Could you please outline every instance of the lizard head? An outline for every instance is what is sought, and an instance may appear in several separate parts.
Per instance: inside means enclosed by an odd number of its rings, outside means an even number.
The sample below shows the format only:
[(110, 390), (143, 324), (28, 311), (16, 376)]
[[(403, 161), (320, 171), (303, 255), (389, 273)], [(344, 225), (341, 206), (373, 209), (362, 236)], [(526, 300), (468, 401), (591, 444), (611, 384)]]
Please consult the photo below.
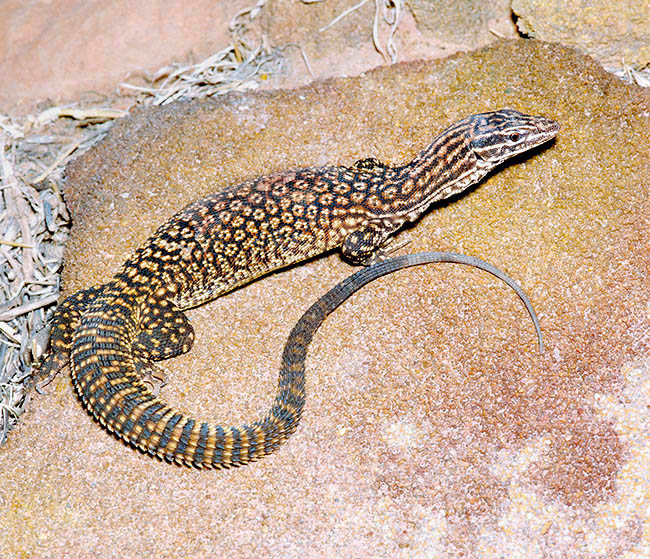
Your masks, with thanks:
[(485, 168), (492, 168), (507, 159), (544, 143), (555, 137), (560, 127), (557, 122), (542, 116), (531, 116), (512, 109), (505, 108), (498, 111), (478, 114), (473, 116), (474, 124), (470, 129), (470, 145), (480, 165)]

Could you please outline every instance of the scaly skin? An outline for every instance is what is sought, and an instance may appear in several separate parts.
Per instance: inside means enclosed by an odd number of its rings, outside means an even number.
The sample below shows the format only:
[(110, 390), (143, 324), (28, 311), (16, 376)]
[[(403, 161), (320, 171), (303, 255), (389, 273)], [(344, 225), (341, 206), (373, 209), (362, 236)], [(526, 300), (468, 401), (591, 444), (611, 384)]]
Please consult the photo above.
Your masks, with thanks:
[[(194, 340), (194, 332), (183, 311), (211, 300), (272, 271), (340, 247), (344, 257), (354, 264), (369, 264), (381, 258), (392, 234), (407, 222), (416, 220), (432, 203), (458, 193), (479, 181), (500, 162), (552, 139), (560, 128), (554, 121), (506, 109), (467, 117), (448, 128), (408, 164), (395, 167), (387, 166), (374, 159), (361, 160), (351, 167), (334, 166), (285, 171), (234, 185), (187, 206), (159, 228), (106, 284), (78, 292), (64, 300), (54, 316), (49, 352), (33, 373), (34, 382), (54, 375), (69, 362), (73, 384), (84, 405), (103, 426), (137, 448), (167, 460), (200, 468), (220, 468), (246, 464), (274, 451), (296, 428), (304, 405), (304, 355), (317, 324), (293, 331), (286, 350), (277, 395), (267, 416), (249, 425), (234, 427), (196, 420), (160, 400), (143, 379), (154, 370), (153, 362), (188, 352)], [(320, 299), (321, 320), (336, 307)]]

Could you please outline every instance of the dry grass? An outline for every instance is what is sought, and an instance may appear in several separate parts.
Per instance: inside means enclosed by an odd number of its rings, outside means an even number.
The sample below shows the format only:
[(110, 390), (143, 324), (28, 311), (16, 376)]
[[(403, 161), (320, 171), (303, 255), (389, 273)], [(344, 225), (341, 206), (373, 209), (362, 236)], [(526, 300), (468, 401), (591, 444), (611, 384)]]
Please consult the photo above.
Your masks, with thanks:
[(636, 70), (627, 65), (623, 62), (621, 68), (605, 68), (609, 71), (627, 83), (635, 84), (641, 87), (650, 87), (650, 68), (646, 68), (641, 70)]
[[(50, 109), (37, 115), (15, 119), (0, 115), (0, 284), (0, 443), (6, 440), (7, 432), (22, 412), (26, 403), (24, 383), (35, 355), (39, 355), (47, 338), (45, 326), (58, 297), (59, 285), (58, 272), (61, 266), (63, 247), (68, 235), (69, 218), (61, 193), (64, 166), (73, 154), (85, 150), (104, 136), (112, 119), (125, 113), (113, 110), (84, 110), (60, 107)], [(72, 123), (60, 124), (60, 118), (72, 119)]]
[(224, 49), (197, 63), (189, 64), (175, 63), (162, 68), (152, 75), (143, 76), (150, 85), (142, 86), (125, 83), (119, 84), (122, 90), (134, 91), (141, 94), (139, 101), (155, 105), (163, 105), (181, 99), (193, 99), (213, 96), (232, 91), (252, 89), (268, 76), (282, 70), (283, 62), (282, 49), (269, 47), (264, 37), (251, 40), (248, 24), (257, 16), (268, 0), (258, 0), (257, 4), (236, 14), (230, 22), (231, 43)]
[[(405, 8), (405, 0), (374, 0), (375, 6), (375, 14), (373, 19), (372, 32), (372, 39), (374, 47), (386, 60), (388, 57), (393, 64), (397, 61), (397, 50), (394, 40), (395, 33), (398, 27), (403, 12)], [(318, 31), (323, 32), (333, 26), (346, 16), (365, 5), (370, 0), (362, 0), (358, 3), (345, 10), (335, 18), (328, 24)], [(388, 26), (388, 33), (385, 44), (385, 49), (382, 44), (379, 30), (382, 23)], [(302, 0), (303, 3), (310, 4), (321, 2), (322, 0)]]

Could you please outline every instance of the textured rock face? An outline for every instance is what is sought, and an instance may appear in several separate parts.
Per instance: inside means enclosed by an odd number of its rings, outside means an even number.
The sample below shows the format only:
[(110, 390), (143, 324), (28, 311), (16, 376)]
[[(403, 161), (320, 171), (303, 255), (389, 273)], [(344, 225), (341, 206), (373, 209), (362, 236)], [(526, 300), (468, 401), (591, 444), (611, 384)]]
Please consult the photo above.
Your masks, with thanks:
[(3, 3), (0, 25), (0, 75), (5, 76), (0, 98), (0, 106), (27, 100), (40, 100), (48, 97), (71, 96), (87, 90), (111, 90), (131, 72), (156, 69), (177, 57), (185, 57), (191, 50), (198, 56), (204, 56), (228, 43), (227, 37), (215, 31), (225, 29), (228, 21), (238, 9), (249, 3), (245, 0), (237, 0), (227, 3), (202, 0), (193, 3), (193, 10), (186, 9), (183, 2), (147, 0), (135, 4), (122, 0), (106, 3), (71, 0), (31, 2), (9, 0)]
[(473, 0), (458, 0), (454, 2), (448, 2), (444, 0), (408, 0), (408, 5), (412, 9), (418, 23), (428, 30), (434, 37), (449, 43), (459, 45), (484, 45), (494, 40), (495, 36), (490, 30), (498, 27), (501, 33), (512, 33), (512, 21), (509, 26), (504, 25), (502, 14), (510, 15), (510, 0), (498, 0), (491, 2), (477, 2)]
[(650, 64), (650, 4), (644, 0), (620, 0), (616, 2), (601, 0), (586, 2), (568, 2), (561, 0), (512, 0), (512, 9), (517, 18), (517, 24), (521, 32), (541, 40), (559, 42), (568, 46), (573, 46), (592, 56), (606, 66), (618, 67), (623, 63), (639, 68), (643, 68)]
[[(58, 103), (61, 99), (74, 99), (88, 90), (112, 97), (116, 85), (122, 81), (137, 82), (137, 75), (145, 71), (154, 72), (173, 61), (199, 60), (224, 48), (229, 42), (228, 23), (240, 10), (254, 6), (256, 0), (198, 0), (189, 5), (179, 0), (142, 0), (136, 4), (123, 0), (102, 3), (89, 0), (65, 0), (33, 2), (4, 0), (0, 20), (0, 75), (3, 79), (0, 95), (0, 110), (18, 109), (24, 111), (32, 103), (50, 98)], [(283, 54), (287, 59), (282, 75), (266, 83), (270, 87), (289, 86), (333, 75), (354, 75), (384, 62), (371, 43), (374, 2), (368, 2), (324, 31), (320, 31), (351, 6), (348, 0), (309, 3), (293, 0), (274, 0), (267, 3), (254, 21), (244, 20), (254, 31), (252, 37), (266, 36), (269, 45), (300, 44), (309, 62), (313, 76), (308, 72), (298, 49), (284, 49)], [(409, 10), (403, 10), (398, 37), (400, 60), (445, 56), (460, 49), (474, 48), (496, 38), (487, 31), (487, 17), (494, 18), (489, 26), (510, 37), (514, 33), (507, 0), (498, 0), (485, 9), (472, 9), (468, 16), (446, 21), (456, 32), (447, 34), (439, 24), (439, 11), (430, 11), (422, 2), (413, 6), (424, 33), (418, 30)], [(387, 25), (380, 29), (381, 40), (386, 41)], [(466, 12), (454, 7), (453, 14), (460, 15)], [(470, 25), (470, 31), (461, 30), (458, 25)]]
[[(496, 280), (477, 271), (442, 265), (404, 271), (371, 284), (331, 316), (315, 338), (308, 361), (308, 402), (301, 427), (280, 451), (257, 464), (232, 472), (200, 472), (174, 467), (138, 453), (110, 437), (80, 408), (66, 376), (60, 376), (48, 396), (38, 397), (0, 455), (0, 556), (163, 556), (208, 557), (226, 549), (230, 557), (326, 557), (588, 557), (642, 557), (650, 554), (648, 463), (650, 364), (648, 145), (650, 98), (641, 89), (623, 84), (574, 51), (538, 42), (514, 41), (440, 61), (395, 65), (358, 78), (329, 80), (299, 90), (229, 96), (213, 101), (144, 110), (116, 125), (107, 140), (70, 167), (67, 194), (76, 225), (67, 252), (64, 282), (67, 293), (106, 279), (155, 227), (186, 203), (232, 182), (282, 168), (376, 157), (391, 164), (407, 160), (451, 122), (474, 112), (507, 106), (557, 119), (563, 127), (555, 143), (502, 169), (466, 196), (433, 210), (398, 239), (411, 239), (406, 250), (455, 250), (485, 258), (520, 280), (540, 314), (548, 352), (537, 355), (532, 328), (516, 297)], [(273, 397), (280, 353), (290, 328), (312, 301), (352, 270), (336, 253), (263, 279), (188, 314), (198, 334), (194, 350), (165, 364), (171, 383), (162, 392), (171, 402), (198, 416), (238, 423), (260, 416)]]

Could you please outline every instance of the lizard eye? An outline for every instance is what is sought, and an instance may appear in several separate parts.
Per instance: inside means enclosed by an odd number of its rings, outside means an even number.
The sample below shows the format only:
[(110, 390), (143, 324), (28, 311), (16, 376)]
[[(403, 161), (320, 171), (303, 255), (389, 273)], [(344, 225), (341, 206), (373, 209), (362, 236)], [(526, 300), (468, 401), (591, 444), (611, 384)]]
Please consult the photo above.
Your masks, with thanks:
[(520, 133), (516, 132), (514, 132), (509, 135), (509, 140), (513, 142), (518, 142), (520, 138)]

